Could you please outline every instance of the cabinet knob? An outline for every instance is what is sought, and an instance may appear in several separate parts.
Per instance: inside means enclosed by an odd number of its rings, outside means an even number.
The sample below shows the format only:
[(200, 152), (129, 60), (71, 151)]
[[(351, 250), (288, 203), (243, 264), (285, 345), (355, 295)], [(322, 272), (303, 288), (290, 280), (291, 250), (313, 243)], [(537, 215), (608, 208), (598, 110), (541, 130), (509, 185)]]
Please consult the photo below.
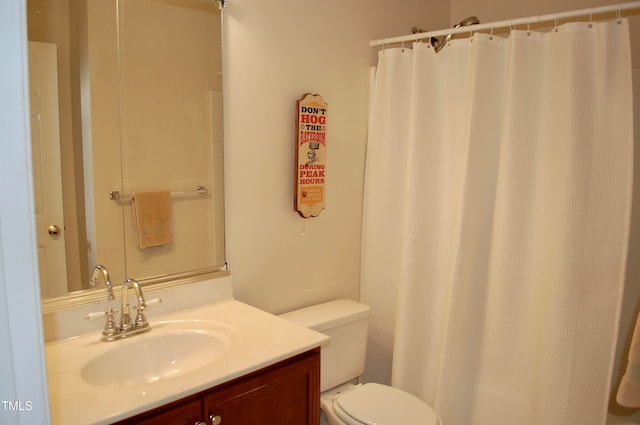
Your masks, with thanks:
[(199, 421), (194, 424), (196, 425), (218, 425), (222, 423), (222, 421), (221, 416), (217, 415), (210, 415), (209, 418), (210, 423), (208, 424), (205, 422)]

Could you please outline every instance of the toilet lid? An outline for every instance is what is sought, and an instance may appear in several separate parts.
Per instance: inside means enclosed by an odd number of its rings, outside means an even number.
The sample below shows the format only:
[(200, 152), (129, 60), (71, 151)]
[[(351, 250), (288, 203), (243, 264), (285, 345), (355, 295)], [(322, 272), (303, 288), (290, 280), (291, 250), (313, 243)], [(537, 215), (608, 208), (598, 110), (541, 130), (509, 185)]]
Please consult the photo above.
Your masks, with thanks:
[(347, 414), (361, 423), (371, 425), (396, 425), (401, 424), (424, 425), (440, 425), (440, 419), (432, 408), (416, 397), (396, 388), (374, 383), (367, 383), (351, 391), (345, 393), (336, 398), (335, 403)]

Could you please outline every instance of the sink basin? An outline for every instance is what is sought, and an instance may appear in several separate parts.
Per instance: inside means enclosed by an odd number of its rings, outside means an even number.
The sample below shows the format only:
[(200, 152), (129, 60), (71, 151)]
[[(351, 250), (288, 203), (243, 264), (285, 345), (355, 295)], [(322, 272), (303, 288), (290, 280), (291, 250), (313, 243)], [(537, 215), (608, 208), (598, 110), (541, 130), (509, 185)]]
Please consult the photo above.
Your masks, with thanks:
[(89, 384), (105, 387), (120, 387), (152, 383), (181, 376), (198, 370), (217, 361), (228, 353), (236, 343), (239, 337), (238, 332), (233, 328), (222, 323), (208, 321), (188, 320), (153, 323), (151, 332), (117, 341), (100, 343), (114, 345), (88, 361), (81, 369), (81, 377)]

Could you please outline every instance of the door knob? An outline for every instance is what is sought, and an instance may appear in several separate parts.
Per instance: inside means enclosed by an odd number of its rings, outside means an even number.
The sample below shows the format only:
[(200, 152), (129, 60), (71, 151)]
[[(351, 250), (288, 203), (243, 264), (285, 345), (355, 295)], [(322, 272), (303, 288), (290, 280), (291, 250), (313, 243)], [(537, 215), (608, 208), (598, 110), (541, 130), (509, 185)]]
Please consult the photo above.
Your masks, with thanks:
[(48, 228), (48, 233), (52, 236), (59, 236), (61, 233), (61, 228), (57, 225), (53, 224), (55, 225), (50, 225)]

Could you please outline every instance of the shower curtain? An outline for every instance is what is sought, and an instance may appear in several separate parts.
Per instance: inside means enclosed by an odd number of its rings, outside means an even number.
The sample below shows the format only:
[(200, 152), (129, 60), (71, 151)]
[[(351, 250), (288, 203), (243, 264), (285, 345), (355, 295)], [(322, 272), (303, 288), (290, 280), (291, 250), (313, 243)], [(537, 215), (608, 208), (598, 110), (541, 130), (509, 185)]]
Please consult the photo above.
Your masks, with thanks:
[(385, 345), (393, 343), (392, 384), (413, 393), (434, 407), (447, 425), (593, 425), (605, 423), (624, 273), (629, 228), (632, 173), (632, 100), (630, 46), (626, 20), (601, 23), (569, 23), (548, 32), (512, 31), (507, 38), (475, 33), (472, 38), (455, 40), (437, 54), (425, 43), (381, 51), (373, 83), (365, 181), (362, 274), (362, 299), (372, 305), (370, 357), (377, 368), (385, 358)]

